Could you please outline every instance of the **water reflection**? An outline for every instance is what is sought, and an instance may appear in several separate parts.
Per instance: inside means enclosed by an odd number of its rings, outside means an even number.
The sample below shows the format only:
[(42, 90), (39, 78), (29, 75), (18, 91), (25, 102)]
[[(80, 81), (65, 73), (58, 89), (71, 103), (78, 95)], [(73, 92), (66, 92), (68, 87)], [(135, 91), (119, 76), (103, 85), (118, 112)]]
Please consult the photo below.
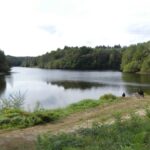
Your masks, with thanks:
[(103, 84), (91, 82), (87, 82), (75, 81), (53, 81), (49, 83), (52, 85), (57, 85), (59, 87), (63, 87), (65, 89), (79, 89), (84, 90), (88, 89), (102, 87), (106, 85)]
[(5, 77), (6, 76), (2, 75), (0, 77), (0, 96), (3, 94), (6, 88), (6, 84)]
[(142, 74), (141, 76), (141, 74), (137, 74), (123, 73), (122, 76), (122, 80), (126, 83), (125, 86), (127, 93), (131, 94), (138, 91), (138, 89), (143, 89), (145, 93), (150, 94), (150, 75), (146, 74)]
[(1, 94), (6, 97), (10, 94), (19, 92), (25, 94), (25, 106), (28, 107), (28, 105), (32, 109), (37, 101), (41, 101), (40, 102), (44, 107), (49, 108), (54, 108), (63, 107), (70, 104), (82, 100), (80, 99), (85, 99), (89, 98), (94, 99), (98, 99), (102, 95), (107, 93), (111, 93), (120, 97), (124, 91), (128, 95), (129, 95), (136, 91), (140, 86), (146, 92), (150, 94), (150, 75), (128, 74), (122, 74), (121, 72), (105, 71), (78, 71), (60, 70), (56, 70), (32, 68), (14, 67), (10, 76), (1, 76), (0, 81), (0, 88)]
[(122, 79), (126, 82), (134, 83), (149, 84), (150, 84), (150, 75), (146, 74), (142, 74), (141, 76), (141, 74), (137, 74), (123, 73), (122, 75)]

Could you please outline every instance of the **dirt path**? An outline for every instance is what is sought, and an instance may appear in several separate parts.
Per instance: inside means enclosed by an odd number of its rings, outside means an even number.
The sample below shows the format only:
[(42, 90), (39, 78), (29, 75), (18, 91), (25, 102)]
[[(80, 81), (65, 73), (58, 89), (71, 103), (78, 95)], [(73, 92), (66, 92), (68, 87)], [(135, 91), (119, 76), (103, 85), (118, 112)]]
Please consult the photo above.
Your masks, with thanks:
[(120, 113), (124, 115), (124, 117), (127, 117), (129, 113), (133, 111), (133, 110), (140, 115), (144, 115), (145, 113), (144, 109), (149, 103), (150, 105), (150, 98), (148, 97), (145, 98), (141, 100), (134, 98), (127, 98), (124, 100), (120, 102), (113, 104), (109, 105), (99, 106), (98, 107), (86, 110), (83, 112), (79, 112), (71, 115), (54, 123), (50, 123), (45, 125), (36, 126), (24, 129), (20, 129), (12, 131), (0, 131), (0, 150), (34, 150), (35, 148), (35, 143), (36, 139), (39, 134), (44, 133), (51, 132), (49, 133), (68, 132), (73, 131), (78, 128), (83, 127), (91, 127), (92, 123), (95, 122), (105, 123), (109, 123), (113, 122), (112, 116), (113, 117), (115, 113)]

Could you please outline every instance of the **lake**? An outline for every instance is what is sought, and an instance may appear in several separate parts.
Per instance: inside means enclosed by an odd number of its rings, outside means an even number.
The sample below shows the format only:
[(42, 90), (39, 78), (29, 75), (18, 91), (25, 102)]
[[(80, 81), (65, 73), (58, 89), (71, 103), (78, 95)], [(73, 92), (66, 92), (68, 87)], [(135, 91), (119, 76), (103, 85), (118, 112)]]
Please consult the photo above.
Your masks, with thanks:
[(83, 99), (97, 99), (101, 96), (107, 93), (111, 93), (120, 97), (124, 91), (127, 95), (131, 95), (135, 92), (140, 88), (144, 90), (144, 92), (150, 94), (150, 75), (131, 74), (123, 73), (116, 71), (82, 71), (60, 70), (43, 69), (35, 68), (13, 67), (10, 75), (0, 75), (0, 98), (6, 98), (12, 95), (16, 95), (20, 93), (25, 98), (24, 107), (27, 109), (33, 109), (38, 100), (44, 108), (57, 108), (66, 106), (72, 103), (77, 102)]

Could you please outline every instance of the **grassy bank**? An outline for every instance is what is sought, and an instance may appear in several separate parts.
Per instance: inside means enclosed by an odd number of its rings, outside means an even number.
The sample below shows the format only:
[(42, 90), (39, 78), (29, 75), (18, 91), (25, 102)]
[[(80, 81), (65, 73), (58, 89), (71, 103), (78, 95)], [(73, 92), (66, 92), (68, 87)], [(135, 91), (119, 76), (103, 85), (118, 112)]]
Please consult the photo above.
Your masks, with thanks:
[[(98, 103), (91, 106), (91, 104), (87, 105), (77, 105), (80, 103), (73, 104), (72, 109), (67, 110), (67, 108), (72, 106), (65, 107), (65, 109), (59, 110), (60, 117), (53, 121), (41, 123), (41, 125), (35, 126), (29, 125), (33, 127), (31, 127), (22, 129), (17, 129), (12, 131), (4, 130), (0, 130), (0, 146), (2, 150), (24, 150), (22, 149), (31, 150), (35, 150), (39, 149), (44, 150), (48, 149), (48, 144), (50, 149), (65, 149), (63, 150), (70, 149), (89, 149), (84, 147), (88, 143), (86, 137), (81, 136), (81, 141), (86, 143), (80, 147), (74, 147), (74, 142), (73, 141), (70, 136), (73, 132), (74, 138), (80, 136), (78, 132), (81, 127), (84, 132), (88, 130), (93, 134), (100, 134), (101, 130), (105, 128), (98, 130), (94, 133), (95, 128), (99, 128), (103, 125), (102, 127), (108, 127), (108, 129), (112, 130), (109, 135), (106, 134), (114, 143), (116, 149), (119, 149), (116, 143), (118, 143), (123, 150), (133, 150), (137, 148), (130, 146), (134, 144), (131, 139), (129, 145), (126, 145), (126, 143), (120, 143), (121, 140), (127, 140), (132, 135), (133, 139), (135, 138), (132, 131), (130, 135), (130, 129), (131, 131), (139, 125), (135, 125), (134, 128), (127, 128), (130, 136), (126, 135), (128, 133), (126, 129), (126, 134), (122, 134), (125, 129), (124, 127), (120, 134), (117, 131), (115, 135), (113, 134), (114, 128), (115, 122), (114, 124), (115, 119), (118, 120), (120, 119), (124, 122), (118, 121), (116, 123), (121, 123), (120, 128), (125, 124), (128, 123), (129, 119), (132, 118), (131, 120), (137, 119), (141, 127), (143, 126), (144, 128), (143, 132), (148, 133), (147, 125), (149, 128), (149, 123), (146, 123), (148, 118), (144, 115), (146, 115), (146, 109), (150, 107), (150, 96), (147, 95), (143, 98), (138, 98), (134, 96), (130, 97), (122, 98), (112, 98), (108, 100), (106, 99), (111, 96), (106, 95), (100, 100), (94, 100)], [(65, 148), (62, 143), (69, 143), (65, 137), (66, 135), (70, 140), (70, 146), (73, 142), (73, 147), (69, 147), (67, 144)], [(95, 142), (98, 143), (98, 140), (93, 137), (94, 140), (90, 139), (91, 145)], [(50, 134), (40, 136), (40, 137), (36, 143), (37, 136), (46, 133)], [(31, 116), (31, 112), (24, 112), (22, 113), (28, 113), (25, 115)], [(135, 114), (139, 116), (139, 119), (133, 115), (130, 117), (130, 114)], [(65, 133), (64, 138), (60, 137), (61, 133)], [(50, 147), (51, 140), (55, 140), (53, 146), (53, 143)], [(105, 139), (107, 140), (105, 144), (109, 144), (109, 139)], [(101, 149), (95, 146), (93, 149)], [(35, 112), (38, 113), (43, 111), (41, 110)], [(92, 124), (95, 124), (93, 128), (92, 129)], [(120, 136), (120, 139), (118, 139), (117, 135)], [(53, 148), (54, 145), (59, 147)], [(85, 142), (82, 137), (86, 139)], [(106, 148), (111, 150), (111, 145), (110, 148)], [(33, 111), (32, 114), (36, 114)], [(102, 137), (105, 134), (101, 134)], [(143, 124), (139, 122), (144, 122)], [(20, 128), (20, 126), (16, 127)], [(14, 127), (10, 127), (11, 129)], [(147, 126), (142, 125), (144, 124)], [(143, 149), (138, 148), (141, 150)], [(46, 110), (49, 111), (51, 110)]]
[(104, 125), (96, 124), (91, 128), (83, 128), (71, 133), (63, 133), (55, 135), (49, 134), (45, 134), (41, 136), (38, 137), (37, 144), (37, 150), (90, 150), (141, 150), (146, 150), (150, 149), (150, 112), (149, 110), (146, 116), (147, 117), (141, 118), (132, 114), (131, 119), (124, 121), (121, 120), (120, 116), (116, 116), (116, 121), (114, 124), (108, 125)]
[[(53, 122), (59, 119), (67, 116), (73, 113), (81, 111), (85, 111), (86, 109), (95, 107), (101, 105), (103, 105), (116, 102), (120, 100), (120, 99), (113, 95), (109, 94), (102, 96), (100, 99), (96, 100), (89, 99), (80, 101), (80, 102), (72, 104), (65, 108), (60, 109), (48, 110), (40, 108), (35, 109), (33, 112), (29, 112), (25, 111), (19, 107), (20, 105), (16, 107), (16, 102), (20, 101), (19, 99), (18, 101), (13, 99), (12, 102), (13, 102), (13, 106), (7, 104), (6, 106), (1, 108), (0, 113), (0, 129), (17, 128), (23, 128), (36, 125), (52, 122)], [(5, 100), (5, 104), (6, 102), (8, 103), (8, 101)], [(14, 104), (15, 102), (15, 106)]]

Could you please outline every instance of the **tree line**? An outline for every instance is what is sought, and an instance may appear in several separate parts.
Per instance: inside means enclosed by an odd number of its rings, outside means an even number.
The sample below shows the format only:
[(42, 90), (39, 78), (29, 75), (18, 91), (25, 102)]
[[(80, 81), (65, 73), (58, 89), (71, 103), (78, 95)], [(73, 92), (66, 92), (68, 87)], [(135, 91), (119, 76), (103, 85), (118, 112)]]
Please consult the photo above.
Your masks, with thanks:
[(150, 40), (149, 42), (141, 43), (140, 43), (136, 45), (132, 45), (124, 49), (123, 52), (121, 66), (121, 70), (124, 72), (132, 72), (130, 73), (139, 72), (143, 72), (150, 73)]
[(138, 72), (146, 72), (150, 73), (150, 42), (144, 42), (146, 43), (141, 43), (133, 45), (131, 45), (127, 47), (121, 47), (120, 45), (116, 45), (112, 47), (108, 46), (97, 46), (94, 48), (84, 46), (80, 47), (70, 47), (66, 46), (62, 49), (58, 49), (37, 57), (14, 57), (10, 56), (6, 58), (8, 59), (10, 65), (13, 66), (35, 67), (37, 67), (51, 69), (63, 69), (84, 70), (120, 70), (124, 72), (129, 72), (133, 73)]
[(65, 69), (84, 70), (107, 70), (111, 69), (113, 70), (117, 70), (120, 68), (121, 58), (121, 47), (119, 46), (113, 47), (109, 47), (101, 46), (93, 48), (84, 46), (82, 47), (71, 47), (65, 46), (64, 49), (58, 49), (55, 51), (50, 52), (38, 57), (26, 58), (25, 61), (22, 62), (22, 66), (29, 67), (34, 67), (34, 66), (42, 68), (55, 69)]
[(7, 59), (3, 51), (1, 49), (0, 51), (0, 72), (1, 72), (5, 73), (9, 71), (10, 67), (9, 67)]

